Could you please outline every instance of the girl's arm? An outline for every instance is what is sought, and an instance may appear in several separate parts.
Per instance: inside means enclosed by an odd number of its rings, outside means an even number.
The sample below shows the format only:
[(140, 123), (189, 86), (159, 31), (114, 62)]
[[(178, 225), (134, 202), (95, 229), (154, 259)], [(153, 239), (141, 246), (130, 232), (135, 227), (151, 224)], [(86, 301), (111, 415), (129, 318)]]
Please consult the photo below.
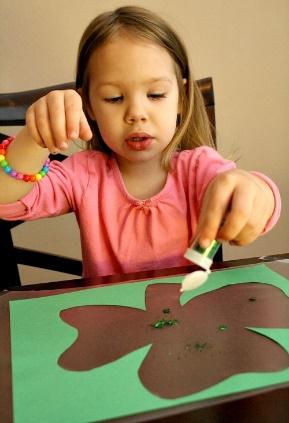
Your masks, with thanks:
[[(25, 126), (19, 133), (14, 141), (8, 146), (6, 157), (10, 166), (18, 172), (25, 174), (36, 174), (42, 167), (49, 154), (49, 150), (47, 148), (43, 148), (36, 144)], [(16, 179), (6, 174), (2, 168), (0, 168), (0, 184), (1, 188), (0, 193), (0, 204), (12, 203), (18, 200), (28, 193), (33, 186), (34, 182), (25, 182)]]
[[(69, 141), (79, 137), (86, 141), (93, 137), (82, 108), (82, 103), (80, 95), (75, 90), (65, 90), (63, 91), (53, 91), (35, 102), (28, 110), (26, 116), (26, 125), (19, 133), (16, 138), (9, 146), (6, 153), (6, 157), (10, 166), (18, 172), (26, 174), (35, 174), (41, 169), (49, 154), (67, 150)], [(15, 202), (27, 194), (32, 188), (34, 183), (30, 182), (26, 182), (12, 178), (0, 168), (0, 203), (3, 204)]]

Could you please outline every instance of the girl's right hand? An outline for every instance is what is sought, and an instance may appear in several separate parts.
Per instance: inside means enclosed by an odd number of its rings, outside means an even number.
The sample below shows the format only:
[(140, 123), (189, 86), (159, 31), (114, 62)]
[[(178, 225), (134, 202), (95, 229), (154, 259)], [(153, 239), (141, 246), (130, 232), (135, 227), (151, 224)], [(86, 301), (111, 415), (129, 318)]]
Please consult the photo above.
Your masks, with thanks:
[(37, 144), (48, 149), (52, 153), (57, 153), (61, 150), (67, 150), (69, 141), (80, 138), (88, 142), (92, 137), (92, 133), (82, 107), (82, 100), (80, 95), (74, 90), (64, 90), (60, 91), (52, 91), (43, 97), (39, 99), (28, 108), (26, 115), (26, 126), (31, 136)]

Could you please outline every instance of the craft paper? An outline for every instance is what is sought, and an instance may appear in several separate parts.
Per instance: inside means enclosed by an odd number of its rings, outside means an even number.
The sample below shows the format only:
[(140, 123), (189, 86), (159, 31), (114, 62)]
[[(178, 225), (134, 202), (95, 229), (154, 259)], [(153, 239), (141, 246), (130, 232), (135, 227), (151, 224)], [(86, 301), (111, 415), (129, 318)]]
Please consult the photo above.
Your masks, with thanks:
[[(244, 373), (231, 376), (222, 381), (193, 394), (170, 399), (164, 398), (146, 388), (138, 374), (140, 368), (151, 348), (151, 344), (145, 345), (99, 367), (83, 371), (67, 370), (59, 365), (59, 358), (73, 345), (79, 331), (60, 318), (60, 313), (73, 307), (90, 306), (106, 306), (129, 307), (133, 309), (145, 310), (145, 293), (148, 286), (156, 284), (180, 284), (182, 277), (177, 277), (114, 285), (89, 289), (52, 296), (26, 300), (10, 301), (10, 312), (12, 363), (13, 407), (15, 422), (40, 422), (47, 423), (60, 422), (64, 423), (100, 421), (212, 398), (283, 383), (289, 382), (289, 368), (278, 371)], [(213, 272), (206, 284), (195, 290), (181, 294), (180, 304), (184, 306), (194, 298), (226, 286), (251, 282), (267, 284), (277, 288), (288, 300), (289, 294), (289, 284), (287, 279), (272, 271), (264, 265)], [(260, 338), (266, 337), (266, 341), (273, 344), (284, 353), (284, 364), (287, 358), (285, 352), (289, 353), (289, 321), (288, 328), (284, 327), (263, 328), (251, 326), (250, 332), (256, 332)], [(208, 311), (204, 310), (204, 320)], [(168, 307), (164, 302), (163, 307)]]

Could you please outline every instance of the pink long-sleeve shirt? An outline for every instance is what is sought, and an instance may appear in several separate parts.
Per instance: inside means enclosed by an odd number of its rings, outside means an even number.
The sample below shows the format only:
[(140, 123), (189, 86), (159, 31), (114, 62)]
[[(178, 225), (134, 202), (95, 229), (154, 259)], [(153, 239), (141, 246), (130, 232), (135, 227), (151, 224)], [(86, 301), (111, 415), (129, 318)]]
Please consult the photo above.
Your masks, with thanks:
[[(215, 175), (235, 167), (234, 162), (223, 159), (216, 151), (208, 147), (200, 147), (195, 149), (175, 153), (172, 159), (172, 170), (168, 175), (165, 185), (159, 193), (147, 200), (140, 200), (133, 197), (127, 192), (115, 158), (96, 151), (83, 151), (74, 154), (62, 162), (53, 161), (48, 174), (44, 179), (34, 185), (33, 189), (19, 201), (12, 204), (0, 205), (0, 217), (9, 220), (31, 220), (59, 215), (73, 211), (76, 216), (80, 229), (83, 263), (83, 273), (84, 277), (99, 276), (186, 265), (190, 263), (183, 257), (183, 255), (196, 230), (203, 195), (208, 184)], [(280, 196), (276, 185), (264, 175), (257, 174), (270, 185), (275, 197), (275, 211), (265, 229), (266, 233), (277, 222), (280, 212)]]

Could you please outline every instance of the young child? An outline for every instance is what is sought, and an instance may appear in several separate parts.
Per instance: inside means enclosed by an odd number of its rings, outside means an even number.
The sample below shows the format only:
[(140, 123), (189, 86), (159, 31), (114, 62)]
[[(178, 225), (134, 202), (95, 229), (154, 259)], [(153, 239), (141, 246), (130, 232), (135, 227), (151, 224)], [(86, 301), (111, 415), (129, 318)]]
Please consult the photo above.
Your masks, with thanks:
[[(77, 68), (76, 90), (54, 91), (37, 101), (28, 109), (26, 125), (14, 139), (5, 142), (0, 153), (1, 167), (0, 217), (9, 220), (17, 219), (28, 220), (59, 215), (73, 211), (79, 224), (81, 237), (84, 276), (89, 277), (185, 265), (189, 263), (183, 256), (191, 240), (199, 233), (201, 246), (206, 247), (214, 238), (239, 245), (249, 244), (262, 233), (269, 231), (278, 219), (280, 211), (280, 196), (274, 183), (264, 175), (237, 169), (234, 163), (223, 158), (213, 148), (209, 124), (201, 95), (190, 71), (187, 55), (183, 44), (167, 23), (150, 11), (137, 7), (121, 7), (114, 11), (102, 14), (92, 21), (84, 33), (80, 43)], [(50, 165), (46, 161), (49, 154), (66, 150), (69, 143), (78, 138), (87, 141), (88, 149), (74, 154), (62, 162), (52, 161)], [(37, 173), (45, 163), (41, 173)]]

